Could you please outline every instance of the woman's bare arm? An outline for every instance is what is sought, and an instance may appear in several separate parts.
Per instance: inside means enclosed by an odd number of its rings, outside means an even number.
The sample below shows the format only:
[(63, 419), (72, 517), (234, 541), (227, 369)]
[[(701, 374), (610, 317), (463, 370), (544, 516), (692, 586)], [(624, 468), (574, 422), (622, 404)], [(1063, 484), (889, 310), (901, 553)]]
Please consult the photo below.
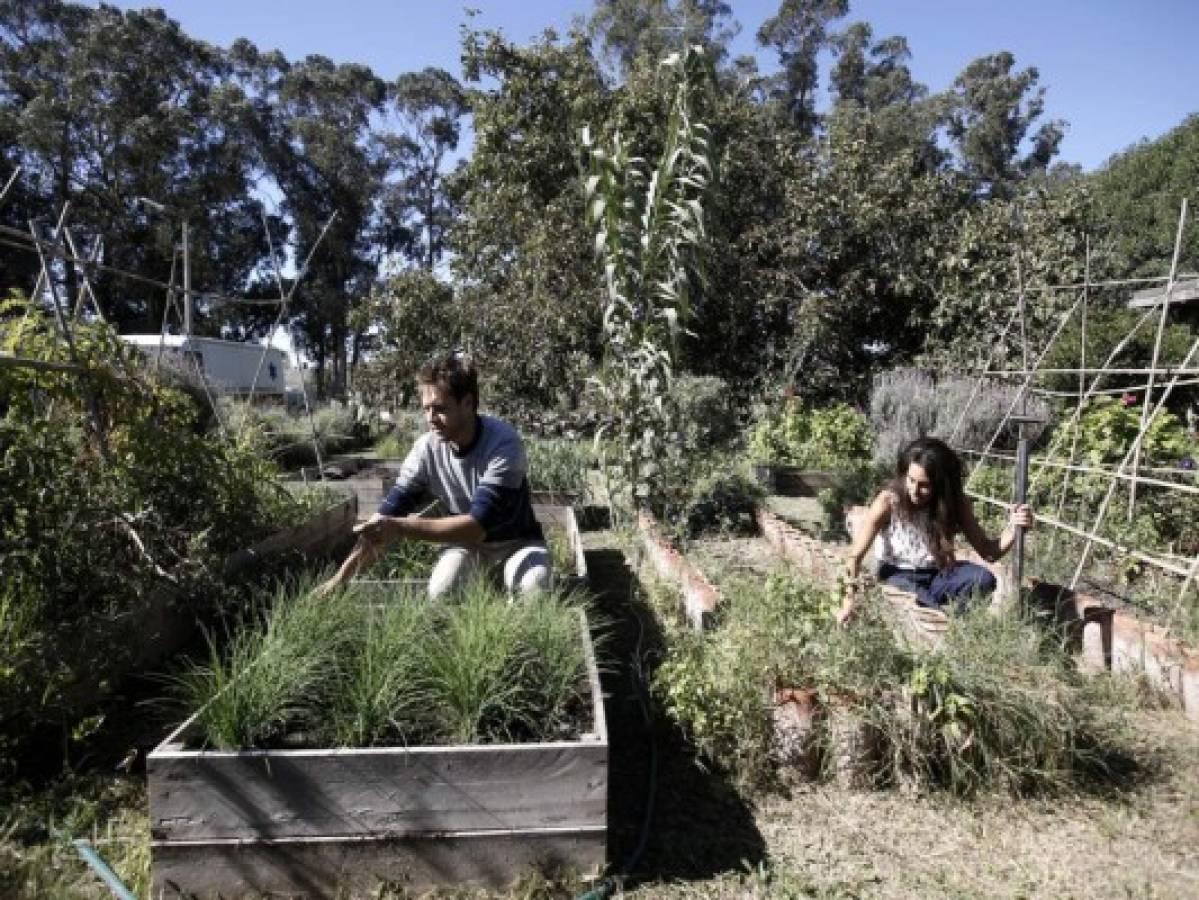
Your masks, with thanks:
[(869, 550), (880, 531), (889, 520), (892, 509), (892, 495), (887, 491), (882, 491), (876, 497), (859, 523), (846, 559), (846, 573), (849, 580), (841, 609), (838, 614), (838, 621), (843, 624), (852, 616), (856, 602), (856, 584), (860, 571), (861, 561)]

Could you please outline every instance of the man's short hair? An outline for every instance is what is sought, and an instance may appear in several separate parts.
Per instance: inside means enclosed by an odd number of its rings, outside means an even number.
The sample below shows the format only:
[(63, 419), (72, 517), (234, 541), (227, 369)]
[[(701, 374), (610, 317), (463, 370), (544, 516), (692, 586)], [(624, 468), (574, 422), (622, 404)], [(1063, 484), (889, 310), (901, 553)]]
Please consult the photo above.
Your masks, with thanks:
[(435, 356), (426, 362), (420, 369), (417, 375), (417, 385), (441, 386), (447, 389), (457, 402), (468, 396), (473, 396), (477, 408), (479, 399), (478, 380), (477, 371), (471, 358), (465, 353), (457, 350)]

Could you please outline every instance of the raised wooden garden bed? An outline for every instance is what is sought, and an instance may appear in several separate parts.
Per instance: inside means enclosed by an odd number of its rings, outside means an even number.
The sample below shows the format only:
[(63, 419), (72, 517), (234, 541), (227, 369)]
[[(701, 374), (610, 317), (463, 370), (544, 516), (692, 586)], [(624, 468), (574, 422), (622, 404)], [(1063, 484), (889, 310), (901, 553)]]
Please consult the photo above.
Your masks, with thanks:
[(577, 740), (541, 743), (347, 749), (213, 751), (187, 749), (195, 734), (195, 715), (151, 752), (147, 761), (154, 896), (230, 897), (253, 893), (311, 897), (372, 895), (387, 882), (415, 890), (467, 883), (501, 890), (532, 869), (567, 869), (591, 878), (606, 864), (608, 739), (597, 667), (585, 615), (580, 611), (580, 629), (586, 660), (592, 724)]
[(274, 555), (285, 552), (297, 552), (306, 558), (320, 558), (333, 556), (347, 548), (352, 541), (352, 527), (358, 515), (358, 500), (353, 496), (346, 497), (302, 523), (281, 530), (247, 548), (236, 552), (226, 559), (224, 569), (226, 575), (235, 574), (248, 566)]
[(813, 470), (795, 466), (775, 465), (754, 465), (755, 476), (769, 493), (783, 496), (804, 497), (815, 497), (821, 492), (836, 486), (838, 475), (835, 471)]

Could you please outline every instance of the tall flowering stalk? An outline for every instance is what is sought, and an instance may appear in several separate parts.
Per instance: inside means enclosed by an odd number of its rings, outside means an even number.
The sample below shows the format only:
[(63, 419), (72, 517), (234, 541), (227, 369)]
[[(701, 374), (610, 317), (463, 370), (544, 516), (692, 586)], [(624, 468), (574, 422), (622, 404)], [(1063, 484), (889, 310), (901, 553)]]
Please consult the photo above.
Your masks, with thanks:
[(585, 127), (581, 139), (590, 164), (585, 186), (588, 219), (595, 229), (595, 250), (604, 270), (603, 323), (607, 353), (597, 386), (609, 414), (601, 437), (612, 439), (613, 452), (604, 459), (615, 486), (614, 503), (627, 509), (657, 505), (684, 453), (670, 389), (675, 371), (679, 336), (689, 318), (691, 294), (702, 281), (702, 249), (706, 239), (704, 202), (715, 177), (715, 163), (710, 128), (697, 118), (715, 82), (713, 69), (700, 47), (690, 47), (663, 60), (660, 68), (674, 82), (669, 116), (665, 125), (662, 156), (652, 171), (644, 159), (634, 156), (619, 131), (605, 147)]

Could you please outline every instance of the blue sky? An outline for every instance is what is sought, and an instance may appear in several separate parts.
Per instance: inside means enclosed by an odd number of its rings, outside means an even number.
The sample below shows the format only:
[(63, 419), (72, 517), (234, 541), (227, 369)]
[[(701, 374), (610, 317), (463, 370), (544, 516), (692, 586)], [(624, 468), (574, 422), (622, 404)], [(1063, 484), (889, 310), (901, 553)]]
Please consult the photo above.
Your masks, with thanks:
[[(990, 52), (1011, 50), (1020, 66), (1036, 65), (1048, 90), (1045, 115), (1069, 122), (1060, 158), (1091, 170), (1141, 138), (1156, 138), (1199, 109), (1199, 78), (1187, 70), (1199, 29), (1199, 0), (1004, 0), (851, 0), (851, 19), (870, 21), (877, 38), (900, 33), (909, 39), (915, 76), (935, 91), (947, 87), (970, 60)], [(593, 8), (590, 0), (470, 0), (466, 3), (399, 0), (164, 0), (156, 4), (118, 0), (120, 7), (160, 6), (195, 36), (224, 46), (244, 36), (263, 48), (279, 48), (292, 58), (318, 52), (339, 62), (360, 60), (386, 78), (434, 64), (459, 74), (459, 33), (467, 5), (478, 10), (477, 26), (502, 29), (512, 40), (527, 41), (549, 26), (565, 32), (573, 19)], [(777, 8), (779, 0), (730, 0), (742, 30), (733, 47), (734, 54), (754, 53), (754, 32)], [(770, 56), (758, 55), (764, 72), (776, 68)]]

